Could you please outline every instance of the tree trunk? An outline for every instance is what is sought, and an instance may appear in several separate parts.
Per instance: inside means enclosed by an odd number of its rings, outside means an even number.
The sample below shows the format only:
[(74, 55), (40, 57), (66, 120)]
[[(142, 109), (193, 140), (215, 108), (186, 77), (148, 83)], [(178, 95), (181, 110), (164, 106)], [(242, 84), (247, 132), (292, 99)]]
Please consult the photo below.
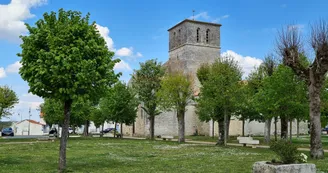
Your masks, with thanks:
[(219, 134), (218, 135), (218, 140), (216, 144), (217, 145), (223, 145), (224, 143), (224, 120), (222, 119), (218, 121), (218, 130)]
[(274, 133), (275, 137), (275, 141), (277, 141), (277, 126), (278, 118), (276, 116), (274, 119), (275, 123), (274, 121), (275, 129), (275, 135)]
[(104, 123), (102, 124), (101, 137), (103, 137), (104, 133), (103, 134), (104, 127)]
[(290, 128), (289, 127), (290, 134), (290, 142), (292, 142), (292, 118), (290, 121), (290, 126), (289, 124)]
[(84, 127), (84, 131), (83, 136), (87, 137), (88, 136), (89, 126), (89, 121), (87, 120), (86, 119)]
[(59, 156), (59, 163), (58, 172), (61, 173), (65, 171), (66, 167), (66, 149), (68, 137), (68, 133), (69, 125), (71, 110), (72, 100), (69, 100), (64, 102), (64, 122), (62, 128), (60, 143)]
[(264, 139), (265, 143), (269, 144), (268, 143), (270, 142), (271, 130), (271, 118), (266, 120), (265, 121), (264, 135)]
[(121, 134), (120, 138), (123, 138), (123, 123), (120, 123), (120, 136)]
[(212, 138), (214, 138), (215, 132), (214, 134), (215, 127), (214, 129), (215, 122), (213, 118), (212, 121)]
[(310, 109), (310, 130), (311, 138), (310, 142), (311, 146), (310, 154), (312, 158), (317, 159), (324, 158), (324, 152), (322, 147), (321, 134), (321, 129), (320, 110), (320, 106), (321, 102), (320, 97), (320, 90), (321, 88), (319, 84), (315, 80), (312, 70), (310, 70), (310, 82), (309, 89)]
[(297, 138), (299, 138), (299, 119), (297, 119)]
[(179, 138), (178, 141), (179, 143), (184, 142), (185, 142), (185, 113), (184, 115), (185, 111), (184, 110), (182, 111), (177, 111), (178, 113), (177, 118), (178, 116), (178, 130), (179, 128), (178, 134)]
[(73, 128), (73, 132), (71, 133), (76, 134), (76, 126), (73, 126), (72, 130)]
[(281, 139), (283, 139), (287, 140), (288, 136), (288, 119), (286, 117), (282, 116), (281, 119)]
[(228, 142), (230, 138), (229, 135), (230, 124), (231, 116), (227, 116), (227, 128), (226, 126), (227, 130), (227, 142)]
[(117, 125), (116, 121), (115, 123), (114, 126), (115, 124), (114, 131), (114, 139), (116, 137)]
[(227, 121), (228, 117), (227, 116), (227, 112), (225, 108), (224, 110), (224, 145), (227, 146), (228, 133), (228, 129), (227, 124), (228, 126)]
[(155, 116), (151, 116), (149, 117), (150, 125), (149, 129), (150, 133), (150, 139), (153, 140), (154, 140), (154, 128), (155, 120)]
[(244, 138), (245, 134), (245, 121), (246, 120), (242, 119), (242, 135)]

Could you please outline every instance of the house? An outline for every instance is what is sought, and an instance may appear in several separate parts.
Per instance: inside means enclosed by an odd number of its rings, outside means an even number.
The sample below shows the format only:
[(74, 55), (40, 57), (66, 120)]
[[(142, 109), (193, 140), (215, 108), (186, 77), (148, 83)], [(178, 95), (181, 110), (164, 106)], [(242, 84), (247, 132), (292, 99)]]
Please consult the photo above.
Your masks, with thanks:
[(19, 122), (15, 123), (12, 124), (12, 128), (14, 129), (14, 134), (17, 135), (43, 135), (46, 128), (46, 124), (41, 123), (33, 120), (29, 120), (27, 119)]

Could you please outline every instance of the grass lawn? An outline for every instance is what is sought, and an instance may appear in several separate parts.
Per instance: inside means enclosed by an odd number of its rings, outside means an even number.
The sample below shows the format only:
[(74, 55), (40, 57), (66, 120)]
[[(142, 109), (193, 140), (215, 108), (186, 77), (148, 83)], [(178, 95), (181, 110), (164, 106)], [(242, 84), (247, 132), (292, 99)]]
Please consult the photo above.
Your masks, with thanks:
[[(115, 173), (124, 172), (180, 172), (225, 172), (237, 173), (252, 172), (252, 164), (257, 161), (270, 160), (277, 157), (272, 152), (267, 149), (257, 149), (238, 147), (228, 147), (228, 148), (206, 145), (184, 144), (178, 144), (175, 142), (136, 140), (105, 138), (70, 138), (67, 150), (67, 165), (70, 172), (92, 173), (117, 172)], [(57, 168), (59, 141), (54, 142), (26, 144), (0, 144), (0, 172), (17, 173), (15, 172), (30, 173), (55, 173)], [(316, 161), (312, 160), (308, 161), (315, 163), (320, 171), (328, 172), (328, 155), (326, 155), (326, 159)], [(310, 153), (304, 152), (308, 155)]]
[[(292, 141), (295, 144), (299, 147), (308, 148), (309, 148), (310, 144), (310, 136), (306, 135), (308, 136), (301, 136), (298, 138), (295, 136), (293, 136)], [(213, 138), (208, 136), (188, 136), (187, 139), (195, 140), (196, 141), (202, 141), (217, 142), (218, 137), (217, 136)], [(328, 149), (328, 136), (326, 135), (322, 135), (322, 142), (324, 149)], [(228, 142), (231, 143), (238, 143), (237, 137), (235, 136), (230, 136)], [(259, 137), (256, 136), (252, 138), (259, 140), (261, 145), (265, 145), (263, 136)], [(274, 140), (274, 136), (273, 137), (272, 135), (271, 140)], [(278, 138), (279, 139), (280, 139), (279, 135)]]

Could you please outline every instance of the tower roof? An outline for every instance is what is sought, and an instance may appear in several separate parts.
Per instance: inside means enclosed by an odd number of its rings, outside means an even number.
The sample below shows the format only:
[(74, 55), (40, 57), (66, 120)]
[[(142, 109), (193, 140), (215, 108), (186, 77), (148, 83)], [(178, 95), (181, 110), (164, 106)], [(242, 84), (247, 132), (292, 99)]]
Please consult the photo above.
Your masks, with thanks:
[(167, 30), (169, 31), (182, 24), (186, 22), (196, 23), (201, 24), (205, 24), (215, 26), (220, 26), (218, 27), (223, 26), (221, 24), (206, 22), (193, 20), (187, 19), (186, 19), (182, 21), (177, 24), (169, 29)]

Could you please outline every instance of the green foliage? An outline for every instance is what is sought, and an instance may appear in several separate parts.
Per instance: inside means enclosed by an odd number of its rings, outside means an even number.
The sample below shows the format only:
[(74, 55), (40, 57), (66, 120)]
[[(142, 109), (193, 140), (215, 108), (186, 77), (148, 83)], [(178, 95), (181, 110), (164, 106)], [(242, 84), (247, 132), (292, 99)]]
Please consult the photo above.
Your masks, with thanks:
[(131, 124), (135, 121), (137, 110), (138, 103), (134, 94), (131, 88), (127, 87), (124, 83), (118, 82), (108, 92), (100, 101), (99, 105), (102, 112), (107, 121), (113, 121), (119, 123)]
[(199, 116), (200, 120), (207, 121), (212, 119), (216, 120), (223, 119), (223, 115), (224, 109), (230, 114), (238, 110), (237, 104), (239, 95), (240, 83), (242, 74), (240, 68), (236, 62), (228, 57), (225, 57), (218, 60), (211, 65), (205, 64), (201, 66), (197, 72), (197, 75), (202, 85), (200, 95), (198, 99), (195, 100), (198, 102), (197, 108), (197, 112)]
[(157, 94), (158, 100), (159, 105), (161, 109), (166, 111), (175, 110), (178, 112), (185, 112), (185, 108), (192, 98), (191, 77), (189, 76), (184, 75), (179, 72), (175, 72), (177, 73), (173, 73), (165, 75), (161, 82), (161, 87)]
[(322, 128), (323, 128), (328, 125), (328, 80), (326, 79), (322, 87), (321, 92), (321, 97), (320, 95), (321, 101), (321, 124)]
[(266, 118), (271, 118), (277, 116), (291, 118), (304, 119), (308, 114), (307, 95), (307, 91), (305, 83), (296, 76), (292, 70), (288, 66), (279, 65), (277, 69), (273, 72), (272, 76), (265, 77), (263, 81), (262, 86), (259, 91), (255, 96), (257, 110), (262, 113)]
[[(85, 100), (81, 98), (78, 98), (74, 103), (73, 101), (72, 107), (70, 121), (70, 125), (79, 127), (84, 124), (85, 120), (90, 120), (90, 116), (96, 108), (93, 106), (89, 100)], [(63, 104), (60, 100), (52, 99), (45, 99), (43, 104), (41, 107), (41, 109), (44, 114), (44, 119), (48, 125), (57, 124), (61, 125), (62, 126), (64, 119), (64, 108)]]
[(140, 68), (139, 70), (135, 70), (132, 79), (132, 85), (135, 90), (137, 93), (137, 97), (139, 101), (144, 103), (144, 106), (142, 107), (146, 113), (150, 116), (154, 116), (159, 114), (160, 113), (157, 108), (157, 101), (156, 94), (158, 91), (160, 87), (160, 82), (165, 72), (165, 70), (162, 66), (162, 64), (157, 62), (155, 59), (150, 59), (152, 60), (149, 60), (144, 63), (140, 63)]
[(270, 149), (276, 153), (280, 158), (281, 161), (286, 164), (291, 164), (295, 163), (298, 159), (299, 157), (299, 153), (296, 146), (292, 144), (292, 143), (285, 140), (278, 140), (280, 141), (275, 141), (270, 143)]
[(102, 110), (99, 108), (96, 107), (92, 109), (90, 117), (90, 120), (93, 121), (94, 125), (98, 128), (102, 125), (103, 125), (106, 120), (106, 118), (105, 114), (103, 114)]
[(109, 51), (104, 40), (96, 29), (95, 22), (90, 24), (89, 20), (90, 16), (88, 13), (84, 18), (79, 11), (66, 11), (60, 9), (57, 16), (56, 12), (46, 13), (43, 16), (44, 18), (37, 21), (35, 26), (31, 26), (26, 24), (29, 34), (25, 36), (20, 36), (23, 42), (21, 45), (23, 51), (17, 55), (21, 57), (21, 61), (22, 66), (19, 73), (24, 80), (28, 82), (30, 92), (44, 98), (54, 98), (63, 101), (74, 100), (82, 96), (91, 100), (96, 99), (111, 85), (117, 81), (118, 75), (114, 74), (113, 68), (117, 60), (112, 60), (114, 53)]
[(18, 99), (16, 93), (11, 89), (7, 86), (1, 86), (0, 89), (0, 118), (3, 117), (5, 117), (11, 115), (10, 109), (11, 110), (13, 108), (16, 103), (18, 103)]

